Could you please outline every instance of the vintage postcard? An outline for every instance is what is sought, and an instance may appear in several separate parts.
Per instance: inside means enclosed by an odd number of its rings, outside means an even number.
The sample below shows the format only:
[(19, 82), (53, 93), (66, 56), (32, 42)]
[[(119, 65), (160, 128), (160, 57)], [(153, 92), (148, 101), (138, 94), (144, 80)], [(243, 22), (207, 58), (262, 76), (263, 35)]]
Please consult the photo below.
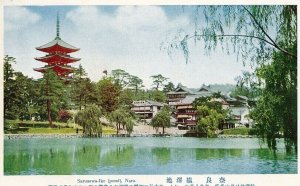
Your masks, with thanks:
[(127, 1), (68, 1), (64, 2), (46, 1), (4, 1), (1, 7), (2, 13), (1, 30), (3, 34), (1, 50), (3, 82), (2, 86), (1, 135), (2, 168), (0, 185), (86, 186), (233, 186), (298, 185), (298, 127), (297, 38), (298, 4), (291, 2), (258, 2), (254, 5), (249, 2), (222, 2), (217, 3), (193, 1)]

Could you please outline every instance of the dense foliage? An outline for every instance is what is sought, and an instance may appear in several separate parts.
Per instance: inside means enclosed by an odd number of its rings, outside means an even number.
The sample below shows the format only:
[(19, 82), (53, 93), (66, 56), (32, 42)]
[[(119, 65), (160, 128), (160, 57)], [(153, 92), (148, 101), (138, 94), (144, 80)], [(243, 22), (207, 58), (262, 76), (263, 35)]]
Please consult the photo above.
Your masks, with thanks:
[(273, 62), (270, 64), (260, 68), (257, 72), (258, 76), (264, 81), (264, 87), (255, 107), (250, 116), (256, 121), (256, 126), (258, 130), (260, 136), (266, 137), (269, 144), (271, 146), (274, 148), (276, 147), (276, 142), (275, 138), (282, 132), (286, 140), (287, 146), (297, 142), (297, 61), (291, 57), (287, 57), (281, 52), (276, 52), (274, 55)]
[(41, 94), (40, 99), (46, 104), (47, 114), (48, 119), (50, 127), (52, 127), (52, 114), (56, 113), (55, 114), (55, 116), (56, 116), (59, 109), (65, 107), (66, 95), (63, 93), (65, 92), (64, 83), (56, 74), (55, 72), (51, 70), (47, 70), (44, 74), (40, 84), (40, 90)]
[(128, 110), (134, 100), (149, 100), (165, 102), (166, 98), (165, 94), (159, 90), (143, 90), (142, 80), (136, 76), (130, 74), (120, 69), (114, 70), (111, 75), (107, 75), (97, 82), (92, 82), (88, 77), (84, 69), (80, 64), (78, 69), (74, 72), (72, 80), (67, 82), (61, 79), (51, 70), (45, 72), (43, 78), (36, 80), (24, 76), (21, 72), (16, 72), (13, 68), (13, 64), (16, 63), (16, 59), (9, 56), (5, 56), (3, 69), (4, 73), (4, 119), (11, 119), (30, 120), (43, 121), (48, 120), (51, 127), (52, 121), (61, 121), (65, 122), (72, 117), (66, 110), (81, 110), (86, 109), (88, 105), (95, 104), (102, 108), (104, 113), (107, 115), (119, 108), (125, 108), (131, 117), (124, 122), (127, 124), (125, 128), (128, 133), (131, 133), (133, 129), (133, 116)]
[(102, 125), (100, 121), (100, 117), (102, 116), (102, 113), (98, 106), (94, 105), (87, 106), (87, 108), (78, 112), (75, 117), (75, 122), (82, 126), (83, 128), (83, 134), (87, 136), (90, 136), (101, 137), (102, 133)]
[(59, 111), (58, 114), (58, 120), (65, 123), (70, 119), (72, 118), (72, 114), (68, 111), (63, 109)]
[(133, 130), (133, 118), (129, 111), (126, 109), (122, 107), (119, 108), (115, 110), (116, 111), (111, 112), (110, 117), (111, 122), (115, 123), (117, 130), (117, 134), (119, 134), (119, 131), (121, 130), (121, 126), (122, 124), (122, 129), (126, 129), (127, 133), (130, 134)]
[[(205, 54), (209, 54), (214, 50), (221, 48), (228, 54), (233, 53), (237, 53), (237, 59), (252, 66), (254, 72), (246, 72), (237, 80), (241, 88), (237, 88), (235, 93), (241, 93), (248, 96), (253, 99), (252, 109), (251, 117), (257, 125), (258, 130), (261, 137), (266, 138), (270, 147), (276, 148), (276, 139), (282, 131), (288, 147), (291, 143), (297, 146), (297, 39), (297, 6), (293, 5), (264, 5), (255, 6), (251, 5), (247, 6), (193, 6), (195, 13), (195, 30), (190, 30), (182, 31), (170, 42), (168, 41), (164, 43), (163, 48), (168, 50), (168, 53), (175, 49), (181, 49), (188, 64), (190, 52), (189, 46), (192, 39), (195, 43), (200, 42), (204, 46)], [(205, 18), (206, 24), (203, 24), (202, 17)]]
[(103, 108), (104, 112), (106, 112), (108, 113), (113, 111), (117, 109), (118, 105), (118, 98), (120, 94), (121, 90), (121, 87), (117, 84), (114, 83), (111, 78), (103, 78), (98, 82), (96, 86), (97, 96), (97, 101), (99, 105)]
[(214, 100), (220, 97), (220, 94), (214, 94), (214, 95), (206, 97), (200, 97), (195, 99), (193, 103), (193, 107), (196, 108), (197, 114), (197, 123), (196, 128), (199, 133), (206, 134), (207, 137), (212, 137), (216, 135), (216, 131), (217, 131), (220, 124), (224, 123), (225, 119), (228, 118), (228, 111), (222, 108), (222, 104), (218, 101)]
[(87, 74), (82, 66), (83, 65), (79, 65), (79, 68), (74, 72), (73, 79), (70, 83), (70, 96), (71, 100), (74, 104), (74, 109), (78, 109), (80, 110), (86, 107), (86, 105), (94, 103), (97, 100), (96, 95), (96, 87), (95, 83), (90, 80), (87, 76)]
[(170, 119), (170, 112), (168, 108), (167, 107), (163, 107), (153, 118), (150, 123), (153, 127), (159, 129), (157, 128), (162, 127), (163, 131), (163, 135), (165, 131), (164, 129), (169, 127), (171, 126)]

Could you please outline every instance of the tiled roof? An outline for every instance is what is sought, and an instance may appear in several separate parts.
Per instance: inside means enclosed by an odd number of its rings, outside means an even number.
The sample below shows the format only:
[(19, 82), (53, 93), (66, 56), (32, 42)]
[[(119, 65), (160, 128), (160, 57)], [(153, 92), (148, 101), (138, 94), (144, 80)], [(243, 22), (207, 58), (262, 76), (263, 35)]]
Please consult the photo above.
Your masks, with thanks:
[(169, 94), (182, 94), (187, 93), (185, 94), (195, 95), (202, 94), (204, 92), (208, 92), (212, 93), (212, 91), (206, 87), (204, 87), (204, 86), (197, 90), (193, 89), (190, 89), (186, 87), (182, 86), (183, 87), (179, 87), (177, 88), (173, 91), (166, 93)]
[(38, 71), (50, 69), (55, 68), (57, 68), (69, 70), (74, 70), (75, 68), (68, 66), (54, 65), (50, 66), (46, 66), (38, 68), (34, 68), (34, 70)]
[(57, 44), (58, 45), (62, 46), (62, 47), (74, 50), (79, 50), (79, 48), (77, 48), (65, 42), (59, 38), (55, 38), (55, 39), (46, 44), (36, 48), (37, 49), (39, 50), (42, 49), (48, 48), (53, 46)]
[(192, 104), (193, 102), (196, 98), (205, 97), (211, 96), (213, 94), (210, 92), (203, 92), (199, 93), (195, 95), (189, 95), (185, 97), (187, 98), (185, 98), (180, 102), (183, 104)]
[(164, 106), (164, 104), (159, 102), (148, 100), (142, 100), (138, 101), (134, 101), (133, 104), (135, 106)]
[(58, 58), (67, 59), (69, 61), (78, 61), (81, 59), (79, 58), (75, 58), (68, 55), (58, 54), (50, 54), (52, 55), (47, 55), (43, 57), (36, 57), (35, 59), (40, 61), (44, 61), (50, 58), (56, 58), (54, 57)]

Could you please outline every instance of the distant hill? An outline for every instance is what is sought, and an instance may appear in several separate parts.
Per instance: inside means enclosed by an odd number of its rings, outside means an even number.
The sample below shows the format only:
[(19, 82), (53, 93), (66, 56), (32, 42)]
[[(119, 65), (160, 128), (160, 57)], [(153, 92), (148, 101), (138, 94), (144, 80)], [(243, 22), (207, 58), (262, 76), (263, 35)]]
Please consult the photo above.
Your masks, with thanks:
[[(213, 84), (211, 85), (206, 85), (205, 87), (209, 88), (211, 91), (216, 92), (220, 91), (221, 93), (225, 95), (234, 90), (236, 86), (237, 85), (229, 84)], [(190, 90), (194, 92), (199, 90), (201, 87), (197, 88), (190, 88)]]

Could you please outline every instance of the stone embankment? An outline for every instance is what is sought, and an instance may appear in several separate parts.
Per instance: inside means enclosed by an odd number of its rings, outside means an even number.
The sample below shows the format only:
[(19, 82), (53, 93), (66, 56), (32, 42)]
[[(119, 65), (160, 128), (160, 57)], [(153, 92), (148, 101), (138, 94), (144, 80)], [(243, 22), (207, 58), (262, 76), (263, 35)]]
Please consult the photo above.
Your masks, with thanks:
[[(89, 136), (84, 136), (81, 134), (5, 134), (4, 137), (4, 139), (24, 139), (43, 138), (78, 138), (87, 137)], [(183, 135), (181, 134), (133, 134), (127, 135), (129, 134), (104, 134), (100, 137), (104, 138), (113, 137), (183, 137)]]
[(255, 135), (218, 135), (218, 138), (257, 138), (257, 136)]
[(81, 134), (5, 134), (4, 137), (4, 139), (24, 139), (41, 138), (79, 138), (84, 136)]

